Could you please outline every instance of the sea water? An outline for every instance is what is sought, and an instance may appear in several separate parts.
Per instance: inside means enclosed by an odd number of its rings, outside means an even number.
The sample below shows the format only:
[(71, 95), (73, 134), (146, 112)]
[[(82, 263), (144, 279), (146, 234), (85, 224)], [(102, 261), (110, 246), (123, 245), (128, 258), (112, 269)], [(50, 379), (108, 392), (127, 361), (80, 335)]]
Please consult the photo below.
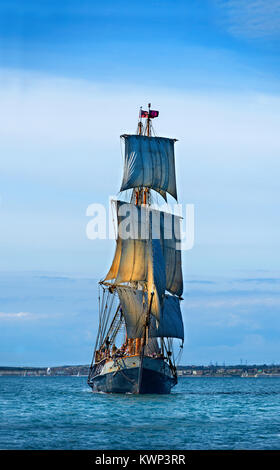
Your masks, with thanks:
[(92, 393), (86, 382), (86, 377), (1, 377), (0, 378), (0, 449), (111, 449), (115, 450), (132, 449), (162, 450), (261, 449), (280, 449), (280, 378), (179, 378), (179, 382), (170, 395), (125, 395)]

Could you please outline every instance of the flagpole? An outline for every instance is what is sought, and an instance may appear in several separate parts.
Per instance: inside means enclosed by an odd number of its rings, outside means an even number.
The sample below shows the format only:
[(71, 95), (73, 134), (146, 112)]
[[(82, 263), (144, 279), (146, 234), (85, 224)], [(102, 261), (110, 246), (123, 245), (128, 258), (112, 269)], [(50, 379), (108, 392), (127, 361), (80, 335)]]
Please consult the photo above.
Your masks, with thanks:
[(138, 135), (142, 135), (142, 105), (140, 108), (139, 115), (138, 130)]
[(148, 106), (148, 111), (147, 126), (147, 136), (151, 137), (150, 136), (150, 111), (151, 103), (149, 103)]

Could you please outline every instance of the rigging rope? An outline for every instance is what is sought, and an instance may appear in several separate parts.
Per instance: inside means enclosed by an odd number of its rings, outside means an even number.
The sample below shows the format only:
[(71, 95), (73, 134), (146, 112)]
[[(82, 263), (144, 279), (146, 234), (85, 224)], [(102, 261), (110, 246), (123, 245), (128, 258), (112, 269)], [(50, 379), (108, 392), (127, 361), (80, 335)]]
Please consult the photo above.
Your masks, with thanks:
[[(101, 338), (101, 343), (102, 345), (104, 341), (107, 334), (107, 328), (110, 316), (112, 310), (112, 306), (115, 299), (115, 292), (111, 293), (110, 293), (110, 290), (108, 288), (108, 293), (105, 307), (104, 312), (104, 321)], [(108, 303), (108, 298), (110, 294), (111, 294), (111, 297)], [(106, 311), (107, 309), (107, 313)]]

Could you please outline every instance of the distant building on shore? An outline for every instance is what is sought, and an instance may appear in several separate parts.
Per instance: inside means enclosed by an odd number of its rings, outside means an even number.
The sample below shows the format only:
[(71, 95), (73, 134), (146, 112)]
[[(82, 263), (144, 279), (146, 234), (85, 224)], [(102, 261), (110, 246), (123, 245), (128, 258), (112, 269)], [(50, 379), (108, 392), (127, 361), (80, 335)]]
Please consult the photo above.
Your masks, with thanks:
[[(181, 377), (280, 377), (280, 365), (265, 365), (248, 365), (218, 366), (220, 365), (198, 366), (193, 365), (187, 366), (178, 366), (178, 376)], [(76, 366), (66, 366), (41, 368), (31, 367), (0, 367), (0, 376), (22, 376), (26, 377), (47, 376), (71, 376), (84, 377), (88, 375), (89, 365), (78, 365)]]

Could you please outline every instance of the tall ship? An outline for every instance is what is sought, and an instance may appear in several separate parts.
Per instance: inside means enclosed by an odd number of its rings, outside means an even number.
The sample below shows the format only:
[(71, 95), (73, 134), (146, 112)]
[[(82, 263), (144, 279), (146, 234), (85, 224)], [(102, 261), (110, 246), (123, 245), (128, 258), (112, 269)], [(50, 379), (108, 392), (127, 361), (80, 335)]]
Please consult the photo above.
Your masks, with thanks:
[(159, 112), (151, 109), (150, 103), (147, 112), (140, 108), (136, 134), (125, 134), (120, 136), (124, 144), (124, 161), (123, 178), (120, 190), (123, 199), (112, 201), (117, 228), (114, 259), (106, 277), (99, 282), (99, 324), (93, 356), (88, 375), (88, 384), (94, 392), (145, 394), (168, 394), (177, 383), (177, 367), (183, 347), (184, 337), (184, 329), (180, 304), (183, 299), (183, 283), (181, 253), (181, 215), (176, 215), (171, 210), (161, 210), (159, 199), (167, 208), (167, 195), (177, 201), (174, 146), (177, 139), (156, 136), (152, 123), (154, 118), (158, 117)]

